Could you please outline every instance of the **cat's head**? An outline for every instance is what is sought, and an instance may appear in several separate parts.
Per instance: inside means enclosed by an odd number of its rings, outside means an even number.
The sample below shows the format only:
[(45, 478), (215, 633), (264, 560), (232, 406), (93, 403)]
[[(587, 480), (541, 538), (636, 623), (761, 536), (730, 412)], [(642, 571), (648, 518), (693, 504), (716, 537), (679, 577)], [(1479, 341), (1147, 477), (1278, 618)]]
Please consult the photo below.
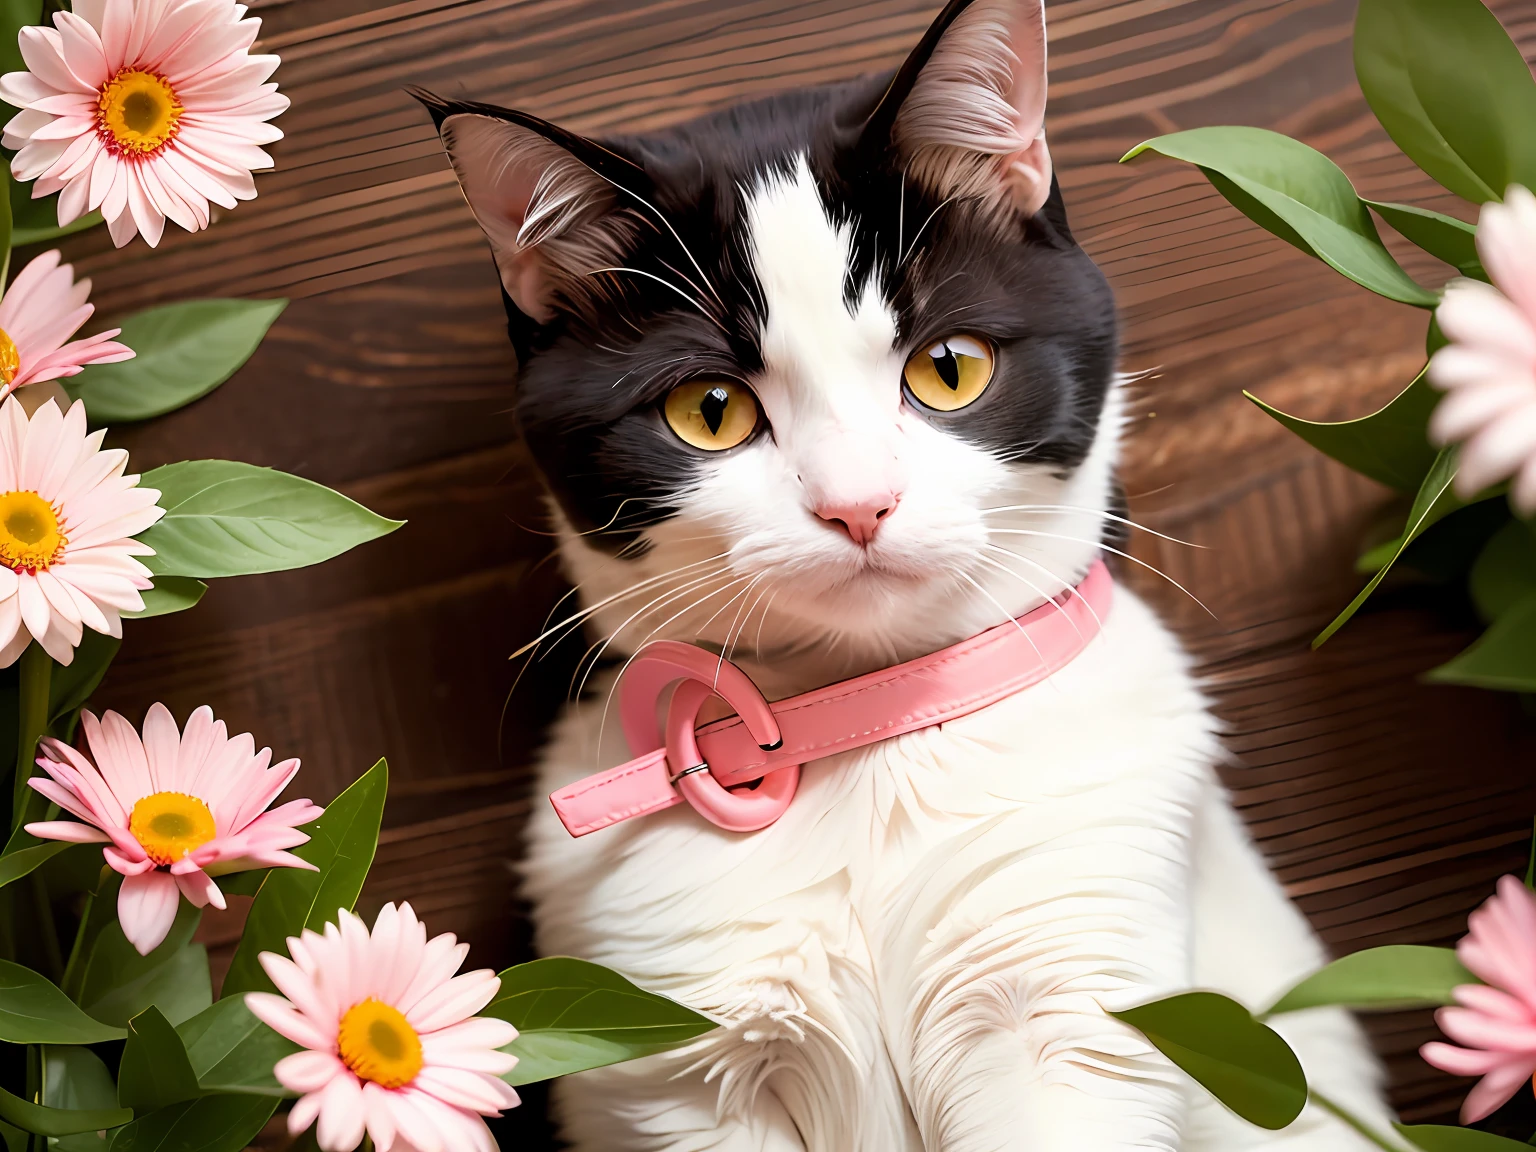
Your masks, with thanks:
[(1071, 236), (1045, 139), (1046, 53), (1042, 0), (951, 0), (897, 74), (783, 94), (647, 135), (588, 140), (523, 112), (421, 96), (432, 112), (466, 196), (496, 256), (520, 367), (515, 412), (554, 499), (565, 558), (605, 634), (619, 630), (618, 650), (631, 650), (649, 634), (764, 648), (838, 640), (852, 666), (945, 644), (1056, 592), (1084, 572), (1109, 521), (1118, 415), (1112, 396), (1116, 350), (1114, 307), (1105, 279)]

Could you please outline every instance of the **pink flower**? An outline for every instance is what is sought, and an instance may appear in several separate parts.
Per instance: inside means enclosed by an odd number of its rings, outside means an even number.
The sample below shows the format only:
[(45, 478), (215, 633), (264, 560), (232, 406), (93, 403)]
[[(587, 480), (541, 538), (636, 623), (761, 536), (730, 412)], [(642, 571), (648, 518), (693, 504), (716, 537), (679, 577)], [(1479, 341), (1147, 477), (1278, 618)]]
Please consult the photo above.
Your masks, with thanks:
[(206, 706), (193, 711), (182, 734), (165, 706), (157, 703), (147, 711), (142, 739), (125, 717), (109, 710), (100, 721), (88, 711), (80, 715), (92, 759), (53, 737), (41, 741), (38, 763), (52, 779), (32, 778), (30, 786), (85, 823), (54, 821), (27, 824), (26, 831), (40, 838), (103, 844), (106, 863), (124, 876), (118, 903), (118, 918), (125, 936), (144, 955), (163, 942), (175, 918), (180, 894), (197, 906), (225, 907), (225, 899), (212, 876), (271, 866), (314, 867), (286, 850), (310, 840), (298, 827), (317, 818), (323, 810), (303, 798), (266, 810), (299, 769), (300, 761), (292, 758), (269, 768), (271, 749), (256, 751), (249, 733), (232, 737)]
[(1442, 445), (1461, 443), (1455, 490), (1466, 500), (1492, 485), (1513, 478), (1509, 500), (1524, 516), (1536, 511), (1536, 197), (1520, 186), (1511, 187), (1504, 202), (1484, 205), (1476, 237), (1478, 254), (1495, 287), (1472, 280), (1457, 280), (1446, 291), (1437, 313), (1438, 325), (1452, 344), (1436, 353), (1429, 364), (1429, 382), (1447, 393), (1430, 421), (1431, 439)]
[(297, 1135), (318, 1119), (317, 1140), (323, 1152), (351, 1152), (370, 1134), (377, 1152), (496, 1152), (497, 1146), (482, 1118), (518, 1104), (517, 1093), (499, 1078), (516, 1064), (516, 1058), (499, 1050), (514, 1041), (518, 1031), (504, 1020), (474, 1017), (496, 995), (501, 981), (489, 969), (454, 976), (469, 949), (448, 933), (430, 939), (409, 904), (385, 904), (370, 933), (360, 918), (345, 910), (319, 934), (309, 931), (287, 941), (292, 959), (262, 952), (260, 962), (283, 996), (251, 992), (245, 1000), (252, 1013), (305, 1050), (279, 1060), (273, 1072), (286, 1089), (303, 1094), (289, 1115), (289, 1132)]
[(34, 639), (57, 664), (69, 665), (86, 628), (121, 638), (121, 613), (142, 610), (141, 590), (151, 587), (150, 572), (136, 557), (152, 554), (153, 549), (133, 538), (163, 517), (158, 491), (138, 486), (139, 476), (124, 474), (129, 455), (121, 449), (102, 450), (103, 430), (87, 434), (85, 409), (77, 400), (66, 415), (52, 402), (44, 402), (30, 419), (14, 395), (0, 403), (0, 668), (14, 663)]
[(77, 375), (84, 365), (128, 360), (136, 353), (112, 339), (121, 331), (115, 328), (79, 341), (65, 342), (94, 314), (94, 306), (88, 303), (91, 280), (74, 281), (72, 267), (60, 264), (60, 253), (53, 249), (34, 258), (12, 281), (0, 301), (0, 399), (24, 385)]
[(1483, 1077), (1462, 1104), (1461, 1121), (1470, 1124), (1484, 1118), (1508, 1101), (1524, 1082), (1536, 1074), (1536, 896), (1516, 877), (1506, 875), (1499, 880), (1496, 894), (1469, 917), (1469, 932), (1457, 945), (1458, 959), (1485, 984), (1459, 985), (1453, 992), (1459, 1007), (1442, 1008), (1436, 1020), (1447, 1035), (1465, 1048), (1434, 1041), (1421, 1047), (1421, 1055), (1429, 1064), (1454, 1075)]
[(17, 181), (34, 181), (34, 199), (58, 192), (58, 220), (62, 226), (99, 207), (118, 247), (140, 232), (152, 247), (159, 242), (167, 217), (191, 232), (208, 226), (210, 202), (229, 208), (256, 195), (251, 172), (273, 166), (263, 147), (283, 137), (268, 121), (290, 105), (268, 79), (279, 64), (278, 56), (249, 54), (261, 25), (233, 0), (74, 0), (71, 10), (53, 14), (54, 27), (26, 26), (20, 31), (20, 48), (28, 70), (0, 77), (0, 98), (23, 109), (4, 126), (3, 144), (18, 151), (11, 168)]

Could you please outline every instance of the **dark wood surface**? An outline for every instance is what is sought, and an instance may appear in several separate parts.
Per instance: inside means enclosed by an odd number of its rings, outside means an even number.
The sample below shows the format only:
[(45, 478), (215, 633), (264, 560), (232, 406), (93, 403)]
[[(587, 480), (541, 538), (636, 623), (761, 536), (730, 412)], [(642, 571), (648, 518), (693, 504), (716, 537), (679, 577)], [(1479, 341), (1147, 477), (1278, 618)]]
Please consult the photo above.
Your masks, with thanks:
[[(562, 587), (542, 532), (540, 498), (507, 414), (514, 367), (490, 261), (422, 112), (401, 90), (406, 83), (520, 106), (586, 132), (658, 126), (753, 94), (892, 66), (926, 26), (938, 0), (253, 0), (293, 105), (259, 196), (195, 237), (169, 231), (161, 249), (111, 250), (103, 233), (70, 238), (65, 249), (93, 278), (105, 316), (191, 295), (287, 295), (294, 301), (249, 366), (210, 398), (154, 424), (113, 433), (141, 469), (188, 456), (226, 456), (282, 467), (334, 485), (408, 527), (318, 570), (217, 583), (198, 611), (135, 625), (97, 701), (135, 717), (159, 698), (181, 715), (202, 702), (282, 755), (303, 756), (302, 791), (323, 802), (384, 754), (393, 768), (387, 827), (365, 902), (409, 898), (431, 925), (473, 941), (472, 964), (499, 966), (527, 953), (512, 874), (541, 727), (568, 687), (558, 663), (512, 688), (511, 652), (532, 635)], [(1409, 587), (1389, 592), (1318, 654), (1307, 642), (1360, 585), (1351, 562), (1394, 497), (1320, 458), (1246, 403), (1242, 388), (1313, 419), (1361, 415), (1391, 396), (1422, 364), (1423, 313), (1375, 299), (1247, 223), (1189, 169), (1154, 158), (1122, 167), (1117, 158), (1148, 135), (1214, 123), (1253, 123), (1291, 132), (1332, 154), (1370, 195), (1456, 210), (1380, 134), (1350, 70), (1351, 0), (1065, 0), (1051, 4), (1051, 139), (1077, 233), (1115, 282), (1126, 323), (1125, 368), (1144, 372), (1126, 448), (1126, 482), (1139, 520), (1202, 546), (1191, 550), (1140, 536), (1136, 553), (1188, 587), (1216, 616), (1140, 569), (1125, 575), (1162, 607), (1193, 649), (1229, 736), (1228, 783), (1281, 876), (1334, 948), (1454, 940), (1496, 876), (1522, 864), (1535, 802), (1532, 725), (1510, 697), (1417, 685), (1415, 677), (1461, 648), (1475, 631), (1463, 610)], [(1433, 1031), (1427, 1014), (1398, 1014), (1372, 1022), (1406, 1118), (1446, 1116), (1464, 1088), (1420, 1064), (1414, 1048)], [(1493, 6), (1522, 43), (1536, 49), (1536, 0), (1500, 0)], [(1409, 266), (1436, 284), (1448, 273), (1421, 259)]]

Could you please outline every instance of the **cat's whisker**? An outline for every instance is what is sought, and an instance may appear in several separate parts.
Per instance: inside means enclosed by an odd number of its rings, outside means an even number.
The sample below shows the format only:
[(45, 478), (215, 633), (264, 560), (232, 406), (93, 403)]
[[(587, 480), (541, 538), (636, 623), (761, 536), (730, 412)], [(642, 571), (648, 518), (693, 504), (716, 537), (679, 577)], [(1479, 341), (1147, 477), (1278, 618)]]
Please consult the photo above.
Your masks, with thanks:
[[(607, 719), (613, 699), (622, 683), (624, 674), (652, 637), (688, 613), (706, 603), (711, 598), (727, 590), (748, 577), (743, 575), (728, 581), (723, 585), (705, 593), (647, 633), (635, 646), (633, 651), (620, 667), (611, 684), (600, 717), (597, 748), (601, 749)], [(701, 627), (705, 627), (735, 600), (735, 596), (712, 615)], [(622, 630), (622, 626), (603, 643), (605, 648)], [(583, 679), (582, 690), (586, 686)], [(601, 658), (601, 651), (597, 659)]]
[(1013, 534), (1060, 540), (1095, 547), (1126, 559), (1158, 575), (1183, 593), (1210, 616), (1213, 620), (1218, 619), (1217, 615), (1196, 596), (1176, 580), (1155, 566), (1128, 553), (1099, 541), (1057, 534), (1024, 529), (988, 528), (989, 533)]
[(934, 209), (914, 236), (914, 239), (897, 265), (898, 269), (907, 262), (907, 260), (915, 250), (922, 235), (928, 226), (941, 210), (956, 199), (956, 194), (945, 199)]
[(552, 626), (548, 626), (541, 634), (512, 653), (509, 659), (515, 659), (534, 648), (557, 631), (574, 622), (579, 622), (607, 605), (643, 590), (656, 583), (684, 573), (705, 564), (724, 559), (729, 553), (722, 552), (705, 559), (671, 569), (666, 572), (635, 583), (583, 609)]
[(1013, 511), (1080, 513), (1095, 515), (1139, 530), (1156, 537), (1183, 546), (1207, 551), (1207, 547), (1166, 534), (1124, 517), (1103, 510), (1086, 507), (1059, 505), (1013, 505), (979, 510), (984, 514)]
[[(572, 615), (546, 631), (543, 635), (514, 654), (513, 658), (528, 650), (530, 646), (536, 649), (539, 643), (550, 634), (570, 624), (570, 630), (560, 637), (556, 644), (570, 635), (596, 611), (604, 605), (599, 604)], [(637, 583), (607, 599), (607, 604), (639, 593), (657, 582), (677, 577), (698, 566), (697, 563), (675, 569), (656, 577)], [(543, 658), (535, 653), (529, 655), (520, 668), (508, 693), (503, 708), (503, 713), (512, 696), (520, 685), (522, 678), (535, 661)], [(577, 585), (562, 596), (546, 618), (546, 625), (561, 603), (578, 592), (581, 586)], [(725, 557), (723, 553), (717, 559)], [(557, 645), (550, 645), (552, 650)], [(580, 661), (576, 666), (580, 669)]]
[(647, 278), (672, 290), (690, 303), (707, 319), (729, 335), (721, 321), (696, 298), (665, 279), (645, 271), (623, 266), (609, 266), (593, 269), (587, 273), (591, 276), (607, 273), (628, 273)]
[(1027, 629), (994, 597), (976, 580), (966, 572), (957, 570), (956, 574), (996, 607), (1004, 615), (1004, 622), (1012, 623), (1017, 630), (1024, 636), (1043, 666), (1047, 664), (1044, 656)]
[(672, 236), (697, 271), (704, 285), (722, 308), (726, 307), (723, 300), (702, 267), (664, 213), (647, 199), (630, 189), (605, 176), (614, 187), (632, 197), (650, 210)]
[[(578, 662), (572, 678), (572, 700), (578, 700), (591, 674), (596, 668), (608, 646), (614, 642), (630, 625), (654, 609), (664, 607), (682, 596), (727, 574), (730, 568), (724, 567), (693, 580), (679, 588), (673, 589), (652, 600), (635, 612), (598, 642), (589, 647)], [(733, 580), (722, 587), (706, 594), (705, 599), (737, 581)], [(581, 673), (580, 686), (576, 686), (576, 673)], [(643, 646), (644, 640), (636, 648)]]
[[(992, 569), (999, 571), (1019, 581), (1041, 598), (1042, 602), (1041, 607), (1049, 604), (1065, 617), (1075, 632), (1081, 637), (1082, 633), (1076, 622), (1065, 610), (1057, 599), (1022, 574), (1014, 571), (1006, 565), (987, 556), (980, 556), (976, 558)], [(987, 548), (1017, 559), (1025, 559), (1024, 557), (995, 545), (987, 544)]]
[[(731, 658), (731, 654), (757, 606), (767, 593), (766, 587), (750, 605), (743, 601), (744, 617), (738, 609), (738, 615), (726, 635), (726, 642), (721, 646), (720, 659), (720, 667)], [(766, 573), (759, 573), (745, 591), (749, 593), (766, 579)], [(717, 679), (721, 668), (717, 668)], [(739, 622), (740, 630), (736, 629)]]
[[(1024, 562), (1039, 570), (1052, 581), (1063, 585), (1066, 592), (1080, 601), (1093, 619), (1101, 631), (1103, 627), (1103, 621), (1098, 615), (1090, 601), (1082, 595), (1074, 584), (1064, 580), (1047, 566), (1029, 557), (989, 542), (985, 547), (990, 550)], [(1021, 575), (1007, 568), (1010, 574), (1023, 579)], [(1031, 588), (1035, 588), (1032, 582), (1026, 581)], [(1051, 602), (1059, 603), (1053, 597)]]
[[(629, 503), (645, 503), (644, 497), (624, 497), (620, 502), (613, 515), (608, 522), (598, 527), (573, 533), (573, 535), (580, 537), (601, 534), (611, 529), (614, 524), (619, 520), (623, 513), (624, 506)], [(520, 528), (533, 534), (555, 538), (559, 538), (561, 534), (557, 532), (546, 531), (530, 528), (514, 520), (512, 522)]]
[(762, 640), (764, 628), (778, 593), (778, 588), (772, 588), (760, 619), (754, 641), (754, 656), (760, 656), (762, 652)]
[[(513, 659), (563, 628), (570, 629), (564, 635), (569, 635), (604, 607), (649, 590), (658, 585), (680, 576), (708, 561), (708, 560), (673, 569), (666, 573), (637, 582), (601, 601), (578, 611), (567, 617), (558, 624), (548, 627), (544, 633), (513, 654)], [(563, 635), (556, 638), (556, 643), (564, 639)]]

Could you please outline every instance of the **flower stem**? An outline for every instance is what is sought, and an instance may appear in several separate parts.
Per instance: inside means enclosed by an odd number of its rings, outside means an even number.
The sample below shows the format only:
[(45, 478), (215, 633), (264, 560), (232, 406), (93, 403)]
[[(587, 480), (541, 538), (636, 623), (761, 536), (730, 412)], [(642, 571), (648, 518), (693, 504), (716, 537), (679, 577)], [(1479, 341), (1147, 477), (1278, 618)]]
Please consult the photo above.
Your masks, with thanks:
[[(19, 695), (18, 742), (13, 799), (12, 833), (25, 822), (35, 792), (26, 784), (35, 771), (35, 754), (38, 740), (46, 734), (50, 709), (50, 690), (53, 661), (35, 640), (21, 654), (19, 666)], [(37, 920), (37, 926), (50, 976), (54, 981), (61, 977), (64, 963), (45, 881), (41, 871), (34, 871), (29, 879)]]
[(35, 772), (35, 757), (37, 741), (47, 733), (50, 705), (50, 689), (53, 661), (38, 643), (32, 642), (22, 654), (19, 663), (19, 694), (18, 743), (12, 812), (12, 832), (24, 822), (30, 798), (35, 794), (26, 783)]
[(1312, 1088), (1308, 1093), (1311, 1100), (1346, 1124), (1372, 1143), (1388, 1152), (1401, 1152), (1402, 1144), (1393, 1142), (1385, 1136), (1375, 1130), (1341, 1106)]

